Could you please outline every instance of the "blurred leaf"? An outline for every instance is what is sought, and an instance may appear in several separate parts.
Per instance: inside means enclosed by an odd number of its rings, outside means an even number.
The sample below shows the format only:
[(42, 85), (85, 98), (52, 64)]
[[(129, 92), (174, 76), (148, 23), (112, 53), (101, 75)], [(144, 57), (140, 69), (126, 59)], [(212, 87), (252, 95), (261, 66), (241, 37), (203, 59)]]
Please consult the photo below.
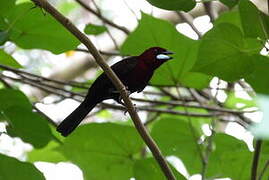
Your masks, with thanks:
[[(121, 48), (121, 54), (127, 54), (136, 55), (140, 54), (147, 49), (151, 47), (158, 46), (165, 48), (175, 53), (174, 59), (164, 64), (159, 68), (155, 72), (153, 77), (150, 82), (151, 84), (158, 85), (175, 85), (175, 80), (177, 84), (178, 83), (192, 87), (198, 87), (200, 88), (207, 87), (210, 79), (208, 76), (201, 74), (193, 74), (189, 72), (195, 62), (197, 58), (197, 53), (199, 42), (191, 39), (181, 34), (177, 31), (173, 25), (166, 21), (159, 19), (153, 17), (142, 13), (142, 18), (139, 22), (138, 26), (134, 32), (130, 34), (124, 43)], [(197, 78), (201, 81), (192, 81)]]
[(7, 54), (4, 50), (0, 49), (0, 64), (1, 64), (13, 67), (14, 68), (20, 68), (22, 67), (11, 55)]
[(267, 19), (268, 22), (268, 16), (264, 14), (260, 11), (258, 9), (251, 1), (245, 0), (240, 0), (239, 5), (239, 9), (242, 26), (246, 37), (256, 38), (258, 37), (262, 39), (268, 39), (269, 35), (268, 37), (269, 28), (265, 26), (265, 22), (263, 22)]
[(87, 24), (85, 28), (84, 27), (84, 32), (87, 34), (94, 35), (98, 35), (107, 31), (107, 28), (104, 26), (97, 25), (91, 24)]
[(257, 101), (258, 105), (263, 113), (263, 117), (260, 123), (253, 124), (251, 128), (250, 129), (256, 138), (258, 138), (269, 139), (269, 133), (268, 129), (269, 125), (269, 113), (268, 109), (269, 105), (269, 97), (268, 95), (258, 94), (257, 97)]
[(154, 6), (158, 7), (162, 9), (171, 10), (178, 10), (189, 11), (194, 8), (196, 4), (195, 0), (168, 0), (170, 1), (164, 0), (147, 0), (148, 2)]
[(264, 56), (258, 56), (256, 60), (254, 61), (254, 65), (255, 69), (254, 72), (247, 76), (245, 79), (252, 87), (257, 93), (268, 94), (269, 94), (269, 80), (268, 76), (269, 62), (269, 58)]
[[(165, 180), (167, 179), (164, 175), (160, 168), (155, 159), (151, 158), (146, 158), (148, 159), (144, 159), (138, 160), (136, 161), (134, 167), (134, 178), (137, 180)], [(171, 168), (177, 180), (186, 180), (186, 178), (182, 175), (174, 168), (170, 165)]]
[(12, 106), (10, 107), (4, 111), (4, 115), (7, 117), (9, 124), (8, 128), (7, 126), (7, 131), (9, 135), (19, 137), (23, 139), (23, 141), (30, 143), (36, 148), (41, 148), (47, 145), (50, 140), (52, 140), (52, 136), (51, 131), (46, 120), (38, 114), (33, 112), (26, 108), (21, 106)]
[(96, 115), (101, 118), (105, 118), (108, 119), (113, 117), (112, 113), (110, 111), (106, 110), (103, 110), (101, 111)]
[(67, 15), (80, 6), (79, 5), (79, 4), (75, 2), (71, 1), (61, 1), (58, 3), (58, 7), (57, 9), (62, 13), (65, 15)]
[(92, 123), (85, 125), (81, 126), (72, 134), (65, 140), (64, 145), (58, 149), (70, 160), (81, 168), (86, 179), (95, 180), (107, 179), (112, 180), (123, 180), (130, 179), (133, 175), (133, 168), (134, 162), (133, 155), (137, 153), (141, 150), (142, 146), (142, 142), (136, 131), (133, 127), (109, 123)]
[[(224, 23), (216, 26), (208, 32), (204, 36), (199, 49), (198, 55), (198, 59), (193, 69), (195, 71), (202, 72), (209, 75), (213, 76), (217, 76), (222, 79), (228, 81), (234, 81), (244, 77), (250, 73), (254, 71), (253, 61), (255, 61), (258, 55), (252, 55), (261, 49), (261, 43), (258, 43), (258, 41), (252, 41), (243, 39), (243, 36), (239, 28), (231, 24)], [(255, 48), (252, 46), (257, 46)]]
[(210, 154), (209, 159), (207, 171), (206, 175), (208, 176), (206, 177), (229, 177), (235, 180), (244, 180), (249, 179), (250, 175), (252, 157), (252, 153), (249, 150), (247, 146), (244, 142), (226, 134), (219, 133), (221, 134), (217, 134), (213, 137), (214, 147), (213, 152)]
[[(165, 114), (160, 115), (161, 119), (179, 119), (187, 123), (191, 122), (192, 125), (195, 129), (198, 136), (202, 136), (203, 135), (202, 126), (205, 124), (210, 124), (212, 120), (212, 118), (210, 117), (192, 117), (184, 115), (177, 115)], [(207, 110), (200, 108), (201, 109), (197, 108), (178, 107), (173, 110), (177, 110), (183, 112), (190, 113), (194, 113), (207, 114), (208, 112)]]
[(0, 102), (4, 102), (5, 103), (0, 103), (0, 111), (4, 111), (9, 108), (13, 106), (19, 106), (24, 107), (28, 111), (32, 111), (32, 105), (30, 101), (28, 99), (22, 92), (18, 90), (8, 89), (0, 89)]
[[(251, 100), (238, 97), (237, 98), (234, 92), (231, 92), (227, 94), (227, 97), (224, 103), (225, 107), (227, 107), (231, 109), (244, 109), (248, 108), (255, 107), (257, 106), (255, 100)], [(237, 106), (240, 105), (240, 107)]]
[(182, 119), (178, 118), (162, 118), (153, 125), (151, 134), (154, 139), (159, 146), (164, 155), (167, 156), (174, 155), (178, 157), (182, 160), (188, 171), (191, 174), (199, 173), (201, 171), (202, 165), (201, 159), (198, 150), (198, 142), (194, 138), (194, 134), (197, 135), (198, 133), (196, 129), (192, 129), (190, 125)]
[(2, 31), (8, 30), (10, 35), (9, 40), (12, 41), (22, 48), (27, 49), (45, 49), (57, 54), (62, 53), (69, 50), (74, 49), (78, 46), (79, 42), (76, 38), (72, 35), (60, 24), (49, 14), (44, 15), (40, 8), (34, 8), (34, 3), (23, 3), (15, 5), (6, 1), (10, 0), (2, 0), (0, 5), (6, 4), (11, 7), (7, 11), (5, 10), (0, 13), (0, 19), (5, 18), (7, 23)]
[(238, 0), (220, 0), (221, 2), (230, 8), (232, 8), (236, 5), (238, 5), (236, 4), (240, 1)]
[(32, 164), (26, 162), (22, 162), (14, 158), (6, 156), (2, 154), (0, 154), (0, 180), (27, 180), (45, 180), (45, 178), (41, 172)]
[(54, 141), (50, 141), (46, 146), (41, 149), (35, 149), (28, 153), (28, 161), (31, 162), (42, 161), (55, 163), (63, 161), (67, 161), (67, 160), (60, 152), (56, 150), (59, 146), (59, 144)]

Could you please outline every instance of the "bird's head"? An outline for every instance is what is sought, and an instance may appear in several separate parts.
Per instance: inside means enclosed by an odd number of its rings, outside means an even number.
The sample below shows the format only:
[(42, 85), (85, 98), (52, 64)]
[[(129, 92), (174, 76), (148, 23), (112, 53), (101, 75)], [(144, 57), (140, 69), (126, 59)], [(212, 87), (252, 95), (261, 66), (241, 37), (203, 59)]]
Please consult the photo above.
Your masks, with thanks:
[(163, 48), (159, 47), (151, 47), (143, 52), (139, 57), (142, 61), (149, 66), (153, 67), (154, 69), (159, 67), (160, 65), (169, 60), (173, 58), (174, 57), (168, 56), (173, 54), (173, 53)]

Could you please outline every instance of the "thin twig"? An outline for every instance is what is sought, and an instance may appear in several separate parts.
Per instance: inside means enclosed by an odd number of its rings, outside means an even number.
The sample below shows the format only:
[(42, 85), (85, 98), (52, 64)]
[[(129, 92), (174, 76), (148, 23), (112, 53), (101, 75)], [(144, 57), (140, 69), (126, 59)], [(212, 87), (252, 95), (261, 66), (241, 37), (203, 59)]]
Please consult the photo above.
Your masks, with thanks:
[(178, 12), (177, 10), (176, 12), (180, 18), (188, 24), (198, 36), (199, 38), (199, 40), (202, 36), (202, 34), (196, 27), (193, 23), (193, 17), (188, 13), (187, 13), (180, 11)]
[(254, 154), (252, 163), (251, 174), (251, 180), (258, 180), (256, 179), (257, 177), (257, 173), (259, 160), (260, 152), (261, 152), (262, 140), (259, 139), (256, 141)]
[(267, 160), (258, 178), (258, 180), (262, 180), (263, 177), (265, 173), (269, 166), (269, 160)]
[[(116, 40), (112, 35), (109, 29), (107, 28), (107, 31), (106, 31), (108, 35), (112, 41), (114, 45), (116, 50), (119, 50), (119, 47)], [(92, 2), (94, 5), (98, 13), (99, 14), (101, 15), (99, 16), (103, 16), (101, 10), (96, 3), (95, 0), (92, 0)], [(106, 28), (106, 24), (102, 21), (103, 26), (105, 26)]]
[(0, 80), (6, 88), (12, 88), (12, 86), (7, 82), (6, 81), (6, 80), (1, 77), (0, 76)]
[(95, 11), (89, 6), (84, 2), (81, 0), (74, 0), (78, 3), (84, 8), (88, 11), (95, 15), (96, 16), (100, 19), (105, 23), (115, 28), (120, 30), (126, 34), (128, 35), (131, 32), (128, 29), (122, 26), (120, 26), (114, 23), (110, 20), (103, 16), (97, 12)]
[[(122, 55), (118, 52), (111, 52), (99, 50), (99, 53), (103, 55), (110, 56), (124, 56), (126, 55)], [(85, 52), (86, 53), (90, 53), (89, 50), (81, 48), (76, 48), (75, 51)]]
[[(167, 114), (180, 115), (184, 116), (199, 117), (210, 117), (218, 115), (220, 115), (220, 113), (188, 113), (180, 111), (175, 110), (163, 109), (147, 107), (136, 107), (137, 110), (141, 111), (154, 112)], [(109, 108), (121, 110), (126, 110), (126, 108), (122, 106), (111, 104), (105, 103), (101, 103), (100, 105), (106, 108)]]
[(41, 81), (47, 81), (60, 84), (63, 85), (67, 85), (75, 87), (84, 89), (88, 89), (88, 87), (80, 85), (79, 85), (76, 83), (72, 82), (68, 82), (57, 80), (52, 79), (41, 76), (35, 74), (29, 73), (28, 72), (17, 69), (1, 64), (0, 63), (0, 68), (6, 70), (19, 74), (24, 74), (29, 76), (34, 77), (40, 80)]
[(120, 93), (121, 96), (137, 130), (142, 138), (149, 148), (157, 162), (158, 162), (161, 169), (168, 180), (176, 180), (176, 179), (172, 171), (157, 145), (150, 135), (145, 127), (141, 121), (137, 113), (135, 108), (130, 99), (126, 88), (105, 61), (100, 54), (97, 49), (87, 36), (85, 36), (82, 32), (77, 29), (75, 25), (70, 22), (70, 20), (65, 17), (52, 6), (45, 0), (32, 0), (36, 5), (46, 10), (50, 14), (59, 22), (81, 42), (85, 45), (95, 59), (98, 64), (104, 71), (109, 78)]
[(213, 22), (214, 22), (214, 21), (217, 17), (218, 15), (215, 11), (213, 5), (212, 7), (212, 2), (204, 2), (203, 5), (204, 3), (205, 10), (209, 17), (210, 17), (210, 21)]
[(186, 107), (202, 109), (206, 109), (208, 110), (221, 112), (230, 113), (240, 114), (245, 113), (250, 113), (257, 112), (256, 110), (250, 111), (241, 111), (230, 109), (221, 108), (217, 107), (201, 105), (193, 105), (185, 103), (170, 101), (165, 102), (167, 101), (152, 100), (137, 98), (131, 98), (132, 100), (142, 102), (157, 104), (169, 105), (176, 106), (182, 106)]

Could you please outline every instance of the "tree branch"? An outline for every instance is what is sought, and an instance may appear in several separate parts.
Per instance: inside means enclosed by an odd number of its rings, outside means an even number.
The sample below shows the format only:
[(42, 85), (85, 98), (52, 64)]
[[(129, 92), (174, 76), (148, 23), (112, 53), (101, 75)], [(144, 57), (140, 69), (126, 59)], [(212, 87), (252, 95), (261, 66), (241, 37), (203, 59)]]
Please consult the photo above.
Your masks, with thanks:
[(130, 33), (128, 29), (124, 27), (118, 25), (114, 23), (108, 19), (103, 16), (99, 13), (95, 11), (89, 6), (86, 4), (81, 0), (74, 0), (78, 3), (84, 8), (88, 11), (95, 15), (96, 16), (100, 19), (105, 23), (115, 28), (120, 30), (126, 34), (127, 36)]
[(78, 39), (86, 46), (89, 51), (93, 56), (98, 64), (99, 64), (106, 74), (110, 79), (119, 92), (124, 102), (136, 128), (140, 135), (151, 151), (154, 157), (159, 164), (164, 174), (168, 180), (176, 180), (174, 175), (164, 157), (156, 144), (147, 131), (145, 127), (141, 121), (128, 95), (126, 88), (119, 79), (116, 75), (104, 60), (96, 48), (87, 36), (86, 36), (81, 32), (71, 23), (69, 19), (66, 18), (45, 0), (31, 0), (37, 5), (44, 9), (50, 14), (68, 30)]
[(194, 31), (198, 36), (199, 38), (199, 40), (202, 36), (201, 32), (197, 29), (193, 23), (193, 17), (188, 13), (184, 13), (186, 12), (178, 11), (180, 12), (176, 12), (180, 18), (188, 24), (189, 24), (189, 25)]
[(261, 152), (262, 140), (259, 140), (259, 138), (256, 142), (254, 154), (252, 163), (251, 174), (251, 180), (257, 180), (257, 172), (259, 160), (260, 152)]

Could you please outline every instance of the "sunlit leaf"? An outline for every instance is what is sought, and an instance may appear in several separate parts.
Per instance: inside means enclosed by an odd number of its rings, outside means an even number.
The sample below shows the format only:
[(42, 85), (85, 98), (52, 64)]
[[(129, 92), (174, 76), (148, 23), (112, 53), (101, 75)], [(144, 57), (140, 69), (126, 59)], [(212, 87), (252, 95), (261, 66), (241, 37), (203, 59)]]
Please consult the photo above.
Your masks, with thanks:
[(218, 77), (224, 80), (229, 81), (234, 81), (244, 77), (254, 71), (254, 65), (253, 63), (259, 55), (255, 55), (261, 48), (261, 44), (257, 40), (252, 41), (244, 39), (240, 29), (235, 26), (227, 23), (223, 23), (216, 26), (208, 32), (204, 36), (200, 46), (198, 54), (198, 58), (195, 65), (193, 69), (195, 71), (202, 72), (209, 75)]
[(200, 146), (195, 138), (198, 133), (195, 128), (191, 128), (191, 126), (186, 121), (179, 118), (163, 118), (158, 121), (153, 125), (151, 134), (159, 146), (161, 150), (165, 156), (174, 155), (178, 157), (182, 160), (190, 174), (199, 173), (201, 169), (202, 165), (201, 158), (199, 154), (198, 147)]
[[(148, 159), (144, 159), (138, 160), (136, 161), (134, 167), (134, 176), (136, 180), (165, 180), (167, 179), (164, 175), (160, 168), (155, 159), (151, 158), (146, 158)], [(182, 175), (174, 168), (171, 166), (170, 166), (177, 180), (186, 180), (186, 178)]]
[(67, 160), (60, 152), (56, 150), (59, 146), (59, 144), (58, 143), (54, 141), (50, 141), (46, 146), (41, 149), (35, 149), (28, 153), (28, 161), (31, 162), (41, 161), (50, 162), (54, 162), (54, 163), (62, 161), (67, 161)]
[[(13, 67), (14, 68), (20, 68), (22, 67), (12, 56), (8, 54), (3, 50), (0, 49), (0, 64), (1, 64)], [(1, 33), (0, 35), (1, 37)]]
[(92, 123), (85, 125), (81, 126), (65, 140), (63, 146), (59, 147), (60, 152), (61, 152), (70, 160), (81, 168), (86, 179), (94, 179), (99, 180), (99, 179), (122, 180), (130, 179), (133, 175), (133, 168), (134, 162), (133, 155), (137, 153), (141, 150), (142, 146), (142, 142), (136, 131), (133, 127), (116, 124), (108, 123)]
[(213, 151), (214, 152), (210, 153), (206, 174), (208, 178), (211, 177), (229, 177), (233, 179), (240, 180), (244, 180), (249, 179), (250, 175), (252, 155), (247, 146), (244, 142), (226, 134), (216, 134), (213, 138), (214, 145), (213, 146)]

